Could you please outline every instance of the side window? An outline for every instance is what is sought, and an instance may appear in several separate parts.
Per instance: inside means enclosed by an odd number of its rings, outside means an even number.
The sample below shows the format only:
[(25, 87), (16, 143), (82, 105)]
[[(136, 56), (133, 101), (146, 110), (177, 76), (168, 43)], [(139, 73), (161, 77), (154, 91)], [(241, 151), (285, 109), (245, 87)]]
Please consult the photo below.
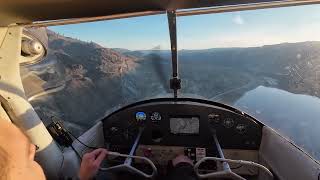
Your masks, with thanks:
[[(107, 21), (69, 25), (47, 27), (46, 31), (48, 38), (48, 54), (42, 61), (36, 64), (25, 66), (21, 66), (21, 74), (25, 90), (29, 100), (45, 124), (47, 125), (55, 118), (61, 119), (66, 127), (76, 135), (79, 136), (98, 121), (102, 119), (109, 113), (123, 106), (140, 100), (158, 95), (167, 93), (167, 88), (162, 86), (161, 80), (166, 80), (166, 75), (170, 76), (170, 67), (162, 70), (160, 66), (166, 66), (168, 59), (163, 57), (169, 54), (166, 50), (170, 47), (166, 15), (156, 15), (154, 16), (149, 16)], [(159, 61), (151, 61), (158, 58)], [(162, 75), (159, 79), (158, 75)]]

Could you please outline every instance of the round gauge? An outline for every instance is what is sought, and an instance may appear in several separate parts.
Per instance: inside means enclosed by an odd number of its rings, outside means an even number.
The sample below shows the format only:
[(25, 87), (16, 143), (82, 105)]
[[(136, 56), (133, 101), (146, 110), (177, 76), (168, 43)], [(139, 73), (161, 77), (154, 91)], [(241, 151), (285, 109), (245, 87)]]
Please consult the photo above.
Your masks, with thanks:
[(223, 124), (226, 128), (230, 128), (234, 126), (234, 120), (230, 118), (226, 118), (223, 123)]
[(161, 121), (161, 116), (159, 112), (153, 112), (151, 116), (151, 120), (154, 121)]
[(240, 134), (244, 134), (245, 133), (247, 129), (246, 125), (242, 124), (238, 124), (236, 127), (236, 131)]
[(209, 122), (218, 123), (220, 122), (220, 118), (218, 114), (216, 114), (212, 113), (208, 115), (208, 118)]
[(146, 113), (142, 112), (137, 112), (136, 115), (136, 119), (139, 123), (141, 121), (145, 121), (146, 119)]

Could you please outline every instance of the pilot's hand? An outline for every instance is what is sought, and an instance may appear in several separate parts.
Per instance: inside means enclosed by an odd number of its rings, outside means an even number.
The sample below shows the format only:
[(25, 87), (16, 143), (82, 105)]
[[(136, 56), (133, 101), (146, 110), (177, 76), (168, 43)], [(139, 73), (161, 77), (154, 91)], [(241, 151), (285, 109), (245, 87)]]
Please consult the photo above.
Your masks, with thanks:
[(80, 180), (89, 180), (94, 178), (98, 171), (100, 167), (100, 165), (103, 160), (107, 155), (108, 151), (105, 149), (100, 148), (88, 153), (84, 154), (82, 159), (79, 175)]
[(191, 159), (184, 155), (180, 155), (178, 156), (172, 160), (172, 163), (174, 167), (180, 163), (185, 162), (183, 163), (187, 163), (193, 166), (193, 163)]

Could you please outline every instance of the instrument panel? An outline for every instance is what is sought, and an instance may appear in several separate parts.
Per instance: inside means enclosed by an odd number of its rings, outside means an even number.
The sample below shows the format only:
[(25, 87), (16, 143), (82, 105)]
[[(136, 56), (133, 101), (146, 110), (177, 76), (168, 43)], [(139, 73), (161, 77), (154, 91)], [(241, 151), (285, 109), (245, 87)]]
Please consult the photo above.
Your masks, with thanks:
[(262, 130), (262, 124), (253, 118), (238, 110), (222, 104), (209, 101), (195, 99), (181, 98), (178, 99), (164, 98), (160, 99), (149, 100), (136, 103), (123, 108), (106, 117), (103, 121), (105, 141), (108, 142), (109, 148), (116, 147), (130, 147), (138, 133), (139, 128), (144, 128), (139, 144), (144, 145), (169, 146), (193, 147), (204, 148), (214, 148), (213, 134), (215, 133), (223, 149), (232, 149), (257, 150), (260, 145)]

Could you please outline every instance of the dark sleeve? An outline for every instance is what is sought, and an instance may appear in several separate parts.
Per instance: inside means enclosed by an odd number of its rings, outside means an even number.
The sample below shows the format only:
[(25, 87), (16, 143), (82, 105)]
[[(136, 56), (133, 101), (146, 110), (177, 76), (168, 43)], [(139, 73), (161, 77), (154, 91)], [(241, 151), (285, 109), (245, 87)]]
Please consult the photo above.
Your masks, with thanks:
[(175, 167), (171, 167), (169, 171), (168, 169), (168, 179), (171, 180), (181, 180), (179, 179), (188, 180), (198, 180), (198, 178), (194, 171), (193, 166), (187, 163), (182, 162), (182, 163), (177, 164)]

